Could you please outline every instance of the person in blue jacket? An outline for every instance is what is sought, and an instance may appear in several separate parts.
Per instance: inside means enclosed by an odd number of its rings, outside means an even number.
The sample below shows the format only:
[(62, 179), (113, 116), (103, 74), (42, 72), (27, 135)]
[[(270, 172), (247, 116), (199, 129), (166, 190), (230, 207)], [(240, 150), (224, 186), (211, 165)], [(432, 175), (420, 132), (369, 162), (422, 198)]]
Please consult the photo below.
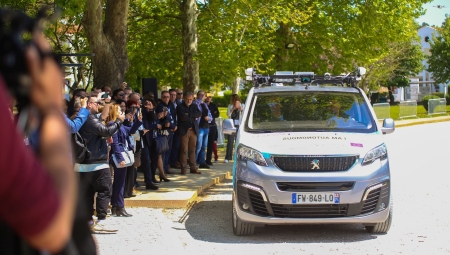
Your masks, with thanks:
[(80, 99), (81, 107), (78, 113), (74, 119), (70, 119), (67, 115), (64, 115), (65, 119), (70, 131), (70, 133), (77, 133), (85, 122), (86, 121), (89, 114), (89, 110), (86, 109), (87, 103), (87, 98), (83, 98), (85, 99)]
[[(126, 151), (133, 151), (133, 145), (130, 140), (130, 136), (135, 133), (142, 124), (141, 119), (137, 119), (130, 128), (122, 124), (117, 133), (112, 136), (112, 140), (110, 154), (110, 163), (114, 168), (114, 177), (111, 200), (112, 207), (111, 212), (117, 216), (122, 216), (129, 217), (133, 215), (127, 213), (124, 207), (124, 191), (127, 168), (125, 164), (125, 159), (121, 153)], [(122, 120), (124, 119), (125, 115), (121, 110), (119, 105), (115, 104), (111, 104), (109, 111), (109, 115), (106, 120), (106, 123), (114, 123), (118, 118)], [(119, 166), (117, 166), (113, 159), (112, 154), (116, 157)]]

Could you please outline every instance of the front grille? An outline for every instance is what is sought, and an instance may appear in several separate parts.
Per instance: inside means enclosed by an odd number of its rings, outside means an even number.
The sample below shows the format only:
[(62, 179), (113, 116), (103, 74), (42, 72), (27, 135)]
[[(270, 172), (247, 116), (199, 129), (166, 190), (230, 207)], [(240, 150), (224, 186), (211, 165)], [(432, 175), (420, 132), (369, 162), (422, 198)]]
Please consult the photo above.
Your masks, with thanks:
[(253, 190), (247, 189), (250, 199), (251, 204), (255, 213), (256, 214), (262, 216), (268, 216), (269, 214), (267, 210), (266, 206), (261, 194), (258, 192)]
[(378, 189), (374, 190), (373, 190), (368, 194), (367, 198), (364, 202), (364, 205), (361, 211), (361, 214), (365, 214), (370, 213), (374, 211), (378, 202), (380, 196), (381, 188)]
[[(317, 156), (319, 157), (305, 156), (288, 156), (290, 157), (282, 156), (283, 157), (274, 156), (273, 159), (275, 165), (283, 171), (294, 172), (329, 172), (346, 171), (350, 169), (358, 159), (359, 156), (355, 155), (350, 156), (334, 157)], [(313, 164), (312, 161), (317, 162), (318, 159), (318, 164)]]
[(277, 182), (277, 186), (280, 191), (304, 192), (311, 192), (332, 191), (347, 191), (353, 189), (354, 182)]
[(347, 217), (348, 204), (341, 204), (337, 205), (333, 204), (329, 205), (291, 205), (271, 204), (272, 209), (275, 217), (286, 218), (330, 218)]

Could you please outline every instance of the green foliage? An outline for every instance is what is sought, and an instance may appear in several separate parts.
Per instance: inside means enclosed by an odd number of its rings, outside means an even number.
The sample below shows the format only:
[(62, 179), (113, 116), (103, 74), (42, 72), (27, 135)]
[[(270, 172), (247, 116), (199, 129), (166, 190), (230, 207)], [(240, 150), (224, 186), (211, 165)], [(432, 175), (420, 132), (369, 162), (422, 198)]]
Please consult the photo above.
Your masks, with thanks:
[[(215, 102), (218, 106), (223, 107), (228, 107), (228, 106), (230, 103), (232, 92), (231, 90), (227, 90), (229, 91), (224, 91), (224, 96), (219, 96), (213, 97), (213, 102)], [(239, 93), (239, 96), (241, 100), (241, 103), (245, 103), (245, 102), (247, 98), (247, 94)]]
[(428, 58), (428, 71), (433, 73), (433, 77), (436, 83), (446, 83), (450, 81), (450, 21), (450, 17), (447, 17), (441, 28), (438, 30), (439, 34), (438, 36), (434, 36), (430, 42), (430, 51), (431, 55)]
[(141, 78), (158, 78), (158, 86), (170, 86), (173, 88), (182, 88), (183, 84), (182, 80), (183, 76), (183, 57), (181, 43), (181, 29), (180, 10), (175, 1), (163, 0), (138, 0), (130, 2), (127, 51), (129, 55), (129, 68), (126, 74), (126, 81), (135, 89), (141, 89)]
[(422, 104), (424, 108), (428, 111), (428, 101), (431, 99), (438, 99), (441, 97), (434, 95), (427, 95), (423, 97), (421, 101)]
[[(57, 22), (49, 22), (45, 28), (45, 33), (51, 44), (54, 51), (58, 53), (90, 53), (86, 38), (82, 30), (81, 24), (86, 0), (46, 0), (42, 1), (30, 0), (0, 0), (0, 6), (7, 6), (13, 9), (23, 11), (29, 15), (33, 16), (44, 6), (51, 6), (50, 12), (55, 12), (57, 9), (62, 11)], [(62, 57), (63, 63), (70, 63), (85, 64), (85, 67), (69, 67), (65, 69), (66, 75), (73, 74), (75, 79), (69, 81), (69, 88), (73, 90), (79, 87), (88, 88), (92, 74), (91, 58), (87, 57)]]
[(432, 95), (437, 96), (440, 98), (444, 98), (444, 92), (433, 92)]

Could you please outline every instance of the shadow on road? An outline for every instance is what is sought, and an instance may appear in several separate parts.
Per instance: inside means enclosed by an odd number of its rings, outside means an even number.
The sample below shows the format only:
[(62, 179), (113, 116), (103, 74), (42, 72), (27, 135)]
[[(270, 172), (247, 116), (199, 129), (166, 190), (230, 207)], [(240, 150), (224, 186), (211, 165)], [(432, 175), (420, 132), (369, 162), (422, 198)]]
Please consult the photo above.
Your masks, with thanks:
[(194, 205), (188, 214), (185, 224), (186, 229), (191, 236), (195, 239), (208, 242), (223, 243), (331, 243), (338, 242), (347, 243), (376, 239), (378, 236), (367, 233), (362, 225), (356, 224), (351, 224), (341, 225), (343, 224), (313, 225), (299, 225), (269, 226), (256, 228), (254, 236), (234, 236), (231, 223), (231, 201), (201, 201)]

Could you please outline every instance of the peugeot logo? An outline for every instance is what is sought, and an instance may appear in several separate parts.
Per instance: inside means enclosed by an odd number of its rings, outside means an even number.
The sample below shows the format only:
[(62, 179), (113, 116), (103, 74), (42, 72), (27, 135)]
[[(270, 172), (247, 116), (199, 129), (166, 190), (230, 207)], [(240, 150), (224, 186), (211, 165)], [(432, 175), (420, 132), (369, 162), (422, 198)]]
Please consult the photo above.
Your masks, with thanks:
[(313, 170), (314, 169), (320, 169), (319, 164), (319, 160), (317, 159), (315, 159), (311, 161), (312, 167), (311, 169)]

